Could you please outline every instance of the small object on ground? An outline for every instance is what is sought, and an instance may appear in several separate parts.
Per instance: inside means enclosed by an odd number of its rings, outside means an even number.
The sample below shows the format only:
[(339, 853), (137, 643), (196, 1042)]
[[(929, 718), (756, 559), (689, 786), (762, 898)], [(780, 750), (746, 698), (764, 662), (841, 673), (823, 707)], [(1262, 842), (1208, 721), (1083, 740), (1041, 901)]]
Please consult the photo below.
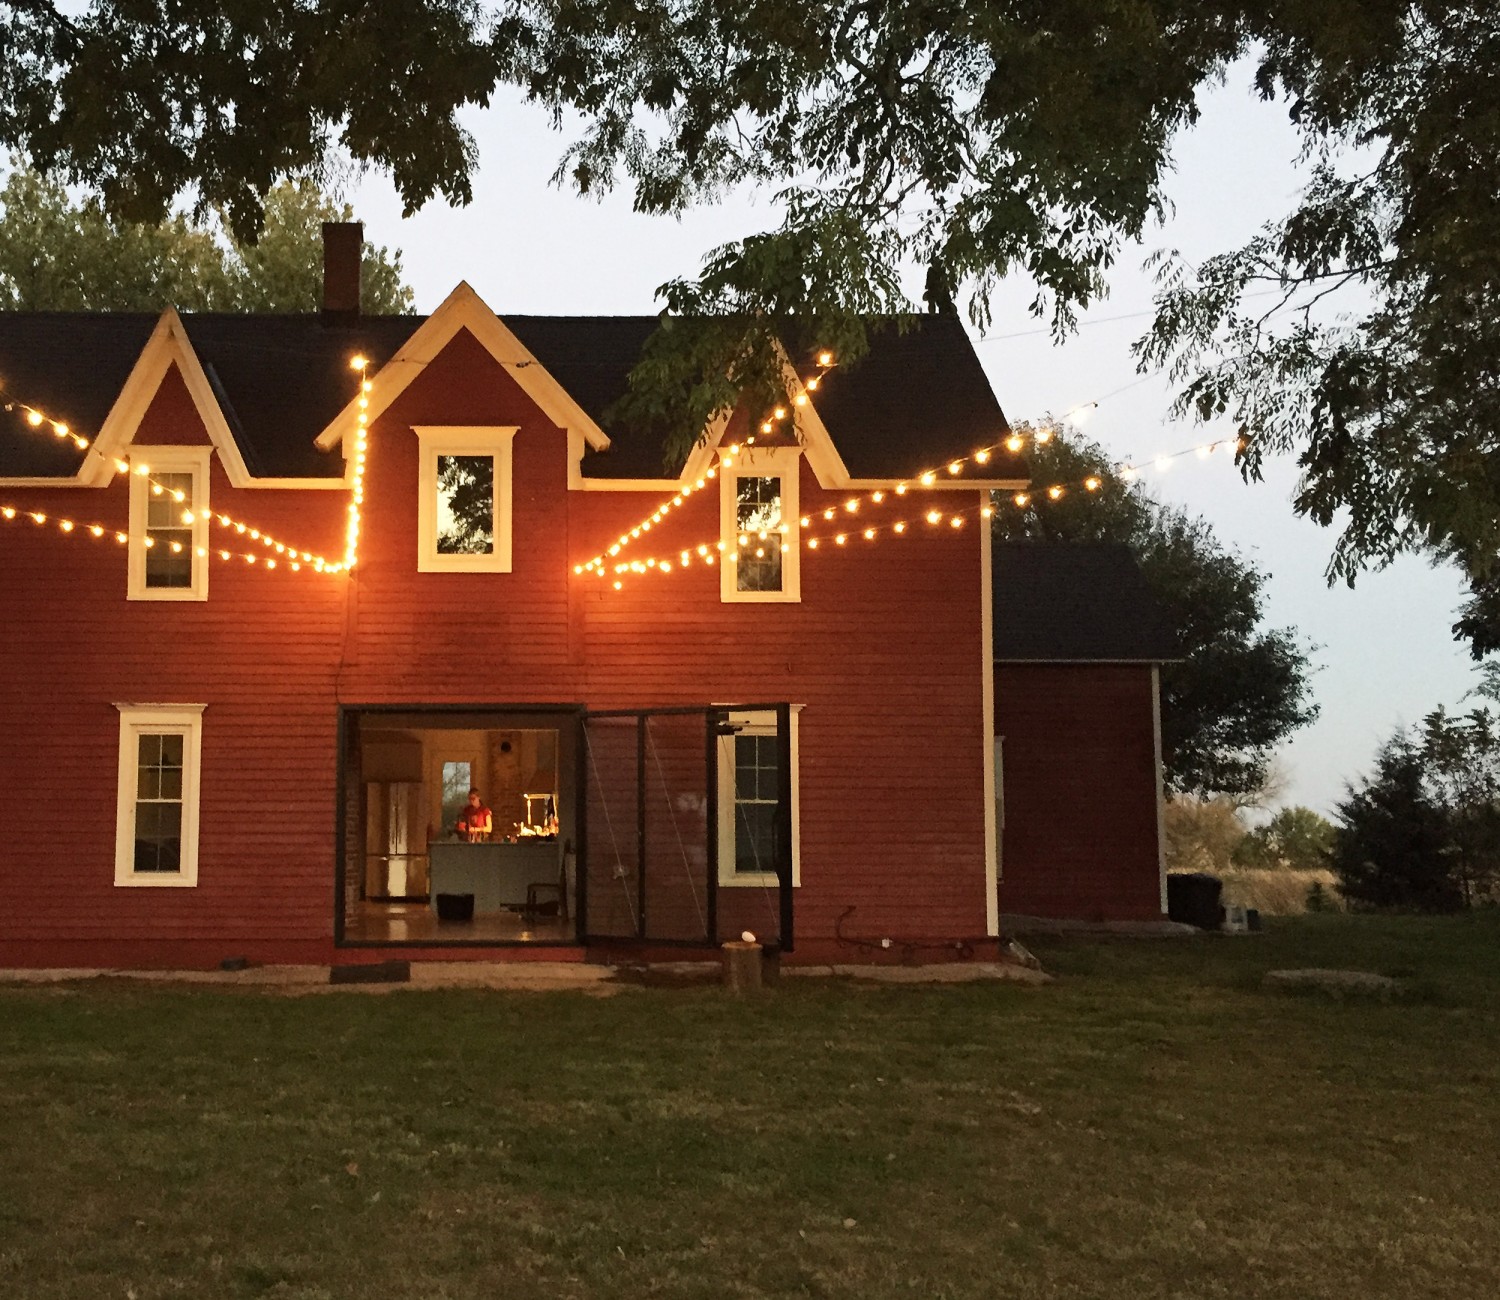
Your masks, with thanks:
[(435, 897), (435, 906), (438, 922), (471, 922), (474, 916), (475, 896), (471, 893), (464, 894), (454, 893), (438, 893)]
[(1336, 997), (1359, 996), (1388, 1000), (1405, 991), (1407, 985), (1401, 980), (1371, 972), (1352, 970), (1308, 968), (1269, 971), (1264, 978), (1265, 987), (1289, 990), (1310, 990), (1328, 993)]
[(249, 968), (251, 963), (248, 957), (242, 956), (236, 956), (223, 959), (220, 963), (220, 970), (228, 972), (234, 972), (243, 971)]
[(1248, 929), (1250, 933), (1257, 933), (1261, 932), (1262, 928), (1261, 918), (1259, 910), (1254, 908), (1247, 908), (1245, 911), (1245, 916)]
[(762, 957), (761, 968), (763, 985), (769, 987), (779, 984), (781, 973), (781, 950), (779, 942), (767, 942), (762, 945)]
[(1235, 934), (1243, 934), (1248, 932), (1249, 927), (1245, 908), (1238, 905), (1230, 905), (1224, 909), (1225, 915), (1221, 928), (1224, 933)]
[(411, 962), (404, 960), (390, 960), (382, 962), (331, 966), (329, 973), (329, 984), (376, 983), (405, 983), (411, 980)]
[(1004, 957), (1025, 968), (1037, 970), (1041, 969), (1041, 964), (1038, 958), (1027, 948), (1017, 940), (1011, 939), (1005, 942), (1002, 951)]
[(722, 945), (725, 985), (733, 992), (741, 993), (760, 989), (763, 984), (763, 953), (759, 943), (741, 941), (729, 941)]
[(1220, 905), (1222, 883), (1218, 878), (1206, 873), (1168, 873), (1167, 878), (1168, 915), (1171, 920), (1190, 924), (1204, 930), (1217, 930), (1223, 918), (1223, 910)]

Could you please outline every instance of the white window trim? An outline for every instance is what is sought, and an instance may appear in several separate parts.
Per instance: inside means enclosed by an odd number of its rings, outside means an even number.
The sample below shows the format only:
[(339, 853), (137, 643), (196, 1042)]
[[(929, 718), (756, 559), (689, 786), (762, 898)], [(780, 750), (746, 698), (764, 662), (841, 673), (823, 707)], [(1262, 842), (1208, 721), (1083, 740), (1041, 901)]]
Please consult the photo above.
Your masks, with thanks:
[[(156, 887), (173, 888), (196, 887), (198, 880), (199, 807), (201, 768), (201, 739), (203, 704), (116, 704), (120, 714), (120, 730), (117, 793), (117, 828), (114, 883), (120, 887)], [(139, 736), (143, 734), (181, 734), (184, 738), (181, 840), (181, 871), (176, 874), (135, 872), (135, 828), (139, 751)]]
[[(744, 447), (734, 465), (720, 471), (721, 513), (721, 537), (724, 547), (721, 569), (721, 602), (726, 603), (800, 603), (800, 511), (799, 507), (800, 447)], [(736, 587), (738, 543), (736, 500), (737, 480), (741, 477), (777, 477), (780, 481), (783, 521), (787, 529), (783, 537), (782, 589), (778, 591), (740, 591)]]
[[(129, 483), (129, 539), (127, 549), (127, 599), (134, 601), (206, 601), (208, 597), (209, 569), (208, 544), (211, 447), (155, 446), (133, 445), (130, 450), (129, 461), (132, 467)], [(148, 475), (133, 471), (148, 466), (151, 475), (189, 473), (193, 475), (195, 520), (192, 526), (192, 584), (185, 588), (149, 588), (146, 583), (146, 527), (149, 505), (153, 496)]]
[[(420, 426), (413, 428), (419, 440), (419, 481), (417, 554), (417, 572), (471, 572), (508, 573), (512, 571), (513, 439), (520, 426)], [(489, 554), (440, 554), (437, 549), (437, 465), (440, 456), (473, 456), (488, 454), (493, 458), (495, 477), (492, 528), (495, 549)]]
[[(717, 769), (718, 787), (718, 881), (719, 887), (778, 887), (780, 882), (775, 872), (745, 874), (735, 872), (735, 767), (734, 734), (775, 735), (777, 714), (773, 711), (730, 711), (726, 721), (739, 728), (738, 732), (719, 737)], [(791, 782), (790, 791), (792, 882), (794, 888), (800, 887), (800, 769), (799, 716), (803, 705), (792, 705), (789, 713)]]

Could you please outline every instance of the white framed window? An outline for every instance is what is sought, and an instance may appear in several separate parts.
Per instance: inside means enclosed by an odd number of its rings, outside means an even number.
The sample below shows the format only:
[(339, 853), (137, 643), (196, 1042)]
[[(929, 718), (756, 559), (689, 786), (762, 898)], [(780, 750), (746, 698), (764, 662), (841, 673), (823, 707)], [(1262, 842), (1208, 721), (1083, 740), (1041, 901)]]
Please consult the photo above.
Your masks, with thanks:
[(800, 447), (744, 448), (733, 466), (721, 471), (721, 537), (724, 543), (721, 583), (721, 601), (741, 603), (784, 603), (800, 601), (799, 525), (798, 518)]
[(119, 756), (115, 882), (117, 886), (191, 887), (197, 885), (202, 705), (187, 704), (118, 705), (121, 722)]
[(208, 520), (211, 447), (137, 446), (131, 448), (130, 504), (127, 593), (129, 600), (176, 601), (204, 601), (208, 595)]
[[(727, 721), (733, 732), (719, 737), (718, 762), (718, 880), (721, 887), (775, 887), (780, 883), (775, 870), (775, 821), (778, 802), (780, 749), (775, 711), (729, 712)], [(800, 887), (799, 772), (799, 705), (790, 710), (790, 795), (792, 882)]]
[(418, 520), (418, 572), (510, 572), (512, 568), (512, 448), (516, 427), (430, 426), (416, 428), (420, 451)]

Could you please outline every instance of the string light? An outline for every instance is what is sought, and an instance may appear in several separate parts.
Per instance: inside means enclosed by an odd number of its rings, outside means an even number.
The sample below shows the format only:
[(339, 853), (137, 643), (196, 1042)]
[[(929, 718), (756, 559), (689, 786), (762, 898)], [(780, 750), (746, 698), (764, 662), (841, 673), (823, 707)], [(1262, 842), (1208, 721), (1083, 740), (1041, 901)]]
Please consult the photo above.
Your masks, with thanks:
[[(661, 503), (647, 519), (625, 531), (602, 552), (573, 567), (575, 575), (593, 573), (602, 578), (606, 573), (608, 561), (665, 518), (668, 512), (681, 507), (685, 499), (704, 489), (708, 482), (716, 477), (719, 470), (730, 468), (742, 454), (743, 448), (736, 442), (719, 450), (717, 465), (709, 468), (702, 477), (678, 490), (671, 499)], [(809, 404), (807, 393), (818, 389), (829, 370), (835, 366), (834, 353), (824, 348), (816, 354), (817, 373), (803, 382), (803, 391), (791, 396), (793, 407), (802, 408)], [(777, 404), (759, 426), (760, 434), (770, 435), (776, 432), (777, 425), (786, 420), (790, 413), (785, 405)], [(757, 435), (751, 434), (745, 438), (746, 445), (755, 445)]]
[[(183, 523), (191, 524), (201, 519), (256, 542), (274, 555), (197, 547), (196, 553), (275, 569), (280, 555), (293, 572), (306, 566), (320, 573), (339, 573), (357, 564), (368, 448), (369, 360), (358, 354), (349, 363), (361, 375), (351, 492), (343, 563), (334, 565), (319, 555), (291, 547), (262, 530), (222, 512), (183, 510)], [(719, 470), (733, 467), (743, 450), (738, 443), (719, 449), (717, 467), (711, 466), (694, 483), (686, 484), (642, 521), (626, 531), (601, 554), (573, 568), (576, 575), (591, 572), (605, 578), (608, 562), (715, 479)], [(104, 457), (86, 438), (31, 405), (12, 399), (3, 409), (24, 412), (25, 423), (35, 430), (50, 424), (53, 435), (110, 464), (113, 470), (145, 477), (154, 496), (170, 495), (177, 503), (186, 503), (186, 494), (151, 477), (150, 467)], [(1026, 446), (1026, 435), (1012, 430), (1004, 439), (946, 463), (947, 476), (958, 477), (967, 464), (986, 465), (999, 448), (1018, 453)], [(1194, 454), (1205, 459), (1222, 446), (1232, 456), (1244, 445), (1241, 439), (1231, 437), (1155, 458), (1153, 466), (1163, 472), (1179, 457)], [(682, 550), (677, 568), (689, 568), (694, 560), (711, 568), (724, 547), (723, 541)], [(826, 349), (817, 355), (819, 370), (791, 400), (797, 408), (808, 405), (807, 391), (816, 391), (835, 359)], [(673, 571), (671, 562), (652, 559), (613, 564), (614, 574)], [(948, 513), (932, 508), (923, 517), (934, 528), (946, 520), (952, 530), (962, 528), (968, 510)], [(877, 505), (886, 501), (887, 491), (879, 489), (845, 500), (844, 511), (855, 515), (865, 500)], [(39, 527), (49, 522), (47, 514), (0, 506), (0, 516), (9, 522), (23, 514)], [(1114, 469), (1121, 482), (1134, 482), (1145, 464), (1121, 464)], [(769, 434), (790, 412), (779, 404), (760, 428)], [(1065, 417), (1077, 423), (1100, 404), (1096, 400), (1071, 409)], [(1038, 447), (1050, 442), (1056, 431), (1044, 426), (1029, 436)], [(1047, 500), (1061, 500), (1071, 485), (1053, 484), (1044, 489)], [(939, 471), (926, 470), (913, 477), (923, 487), (934, 487)], [(51, 519), (63, 534), (73, 534), (80, 526), (70, 518)], [(92, 538), (100, 539), (114, 531), (96, 523), (81, 526)], [(1097, 492), (1103, 484), (1099, 475), (1090, 475), (1080, 483), (1086, 492)], [(1011, 498), (1019, 509), (1032, 503), (1032, 493), (1022, 491)], [(872, 524), (859, 534), (866, 541), (876, 540), (882, 529)], [(906, 534), (908, 521), (899, 520), (887, 526), (896, 535)], [(903, 480), (890, 490), (898, 498), (906, 495), (910, 486)], [(800, 540), (810, 550), (818, 549), (820, 538), (808, 535)], [(831, 537), (836, 546), (845, 547), (849, 534), (839, 532)], [(979, 517), (992, 517), (993, 505), (978, 507)], [(128, 544), (128, 534), (113, 532), (116, 542)], [(147, 549), (156, 543), (149, 535), (140, 541)], [(831, 507), (822, 513), (826, 521), (836, 517)], [(738, 545), (748, 548), (750, 537), (741, 535)], [(732, 550), (722, 558), (731, 563), (738, 559)], [(801, 526), (808, 529), (812, 517), (802, 516)], [(171, 542), (173, 550), (180, 553), (183, 543)], [(756, 547), (756, 557), (764, 557), (765, 547)], [(790, 550), (784, 535), (780, 550)], [(622, 581), (617, 578), (613, 588), (622, 589)], [(757, 540), (769, 540), (763, 530)]]
[[(651, 525), (661, 522), (669, 511), (681, 505), (683, 499), (705, 486), (705, 479), (699, 479), (695, 485), (685, 485), (678, 495), (660, 505), (653, 514), (636, 526), (624, 532), (603, 552), (584, 562), (574, 565), (575, 575), (592, 573), (604, 578), (609, 570), (609, 561), (651, 529)], [(1012, 443), (1024, 445), (1022, 435), (1012, 434), (1005, 439), (977, 449), (946, 464), (945, 471), (951, 478), (960, 475), (968, 464), (986, 465), (1001, 447), (1010, 448)], [(911, 489), (911, 483), (902, 480), (889, 489), (877, 489), (846, 499), (842, 504), (843, 511), (855, 515), (865, 503), (880, 505), (891, 495), (903, 498)], [(928, 488), (935, 486), (939, 478), (939, 470), (926, 470), (912, 477), (919, 487)], [(731, 444), (723, 451), (720, 468), (732, 466), (742, 450), (739, 444)], [(822, 512), (824, 520), (833, 520), (836, 510), (830, 506)], [(803, 515), (799, 523), (805, 528), (811, 524), (811, 516)], [(713, 478), (715, 470), (709, 469), (704, 478)]]
[[(132, 464), (126, 460), (106, 456), (86, 438), (71, 431), (65, 423), (52, 419), (36, 407), (14, 399), (4, 405), (7, 411), (24, 410), (27, 425), (35, 429), (50, 424), (55, 437), (71, 439), (78, 448), (86, 452), (85, 460), (94, 458), (109, 466), (112, 472), (138, 476), (145, 479), (153, 496), (170, 496), (175, 503), (186, 505), (186, 493), (155, 478), (148, 463)], [(319, 572), (336, 573), (340, 568), (319, 555), (290, 546), (261, 529), (219, 511), (184, 509), (181, 522), (191, 524), (201, 519), (246, 536), (300, 568), (305, 562)], [(268, 567), (277, 567), (272, 560)], [(62, 531), (71, 531), (71, 525)]]
[[(1243, 439), (1229, 438), (1191, 447), (1141, 463), (1116, 465), (1113, 472), (1121, 482), (1132, 482), (1144, 467), (1166, 465), (1182, 457), (1191, 455), (1205, 457), (1222, 448), (1232, 453), (1243, 448)], [(1064, 499), (1072, 487), (1079, 486), (1089, 493), (1097, 493), (1104, 484), (1103, 475), (1091, 474), (1075, 484), (1056, 483), (1031, 491), (1018, 491), (1008, 498), (1017, 509), (1025, 509), (1039, 500), (1055, 502)], [(987, 520), (995, 515), (995, 505), (987, 498), (981, 504), (951, 511), (929, 508), (918, 519), (936, 533), (946, 524), (949, 531), (962, 530), (971, 516)], [(867, 526), (854, 536), (866, 542), (876, 541), (886, 532), (899, 537), (908, 536), (912, 521), (899, 519), (889, 524)], [(801, 546), (810, 551), (818, 551), (830, 542), (836, 547), (847, 548), (852, 536), (844, 531), (819, 536), (805, 531), (799, 538)], [(625, 576), (665, 570), (654, 559), (644, 562), (622, 562), (614, 566), (614, 590), (622, 590)], [(713, 554), (708, 543), (681, 550), (679, 568), (690, 568), (693, 557)], [(841, 513), (831, 508), (818, 512), (825, 521), (832, 521)], [(810, 527), (814, 516), (808, 514), (801, 519), (803, 530)], [(746, 545), (747, 537), (740, 535), (739, 546)], [(735, 559), (732, 551), (725, 560)]]
[(45, 425), (50, 425), (54, 436), (59, 439), (70, 440), (80, 450), (87, 449), (90, 444), (89, 439), (72, 431), (66, 423), (52, 419), (40, 410), (26, 403), (14, 399), (5, 403), (4, 410), (24, 412), (25, 423), (32, 428), (38, 429)]
[[(608, 570), (608, 562), (666, 517), (667, 512), (680, 506), (683, 499), (706, 485), (703, 478), (685, 487), (672, 500), (662, 503), (648, 519), (621, 534), (605, 551), (574, 567), (574, 574), (596, 573), (602, 579)], [(1029, 441), (1038, 446), (1047, 446), (1060, 431), (1050, 424), (1027, 433), (1012, 428), (1004, 438), (976, 449), (968, 455), (948, 461), (944, 468), (950, 478), (959, 476), (967, 465), (987, 466), (1000, 449), (1015, 454), (1023, 451)], [(888, 491), (898, 497), (907, 495), (912, 482), (923, 488), (935, 488), (940, 476), (938, 469), (926, 469), (913, 476), (911, 480), (898, 482)], [(845, 502), (844, 510), (856, 513), (864, 501), (880, 505), (888, 495), (887, 489), (879, 489)], [(1072, 407), (1063, 418), (1080, 424), (1099, 405), (1101, 398)], [(778, 406), (760, 427), (763, 433), (771, 433), (787, 413), (784, 407)], [(742, 452), (740, 444), (731, 444), (725, 451), (719, 467), (729, 467)], [(825, 351), (818, 354), (818, 364), (826, 368), (832, 365), (832, 354)], [(804, 389), (815, 390), (822, 378), (821, 374), (805, 382)], [(800, 522), (804, 529), (812, 523), (812, 517), (804, 515)], [(804, 392), (793, 399), (795, 405), (804, 405)], [(834, 512), (830, 509), (823, 512), (824, 520), (833, 520)], [(1086, 490), (1096, 491), (1099, 485), (1096, 480), (1092, 487), (1085, 481)], [(705, 476), (712, 479), (715, 472), (711, 469)], [(1140, 467), (1131, 467), (1131, 475)], [(1210, 451), (1219, 444), (1209, 444)]]
[(372, 385), (365, 373), (369, 364), (368, 359), (361, 354), (350, 359), (350, 365), (361, 377), (359, 396), (357, 400), (357, 427), (354, 443), (354, 465), (346, 532), (346, 541), (342, 569), (351, 570), (357, 565), (364, 495), (364, 481), (368, 450), (368, 417), (369, 395)]
[[(1049, 423), (1029, 433), (1014, 429), (1008, 430), (1004, 438), (946, 463), (944, 468), (950, 479), (959, 476), (967, 465), (987, 466), (1001, 448), (1013, 454), (1024, 451), (1029, 439), (1035, 446), (1045, 446), (1061, 433), (1056, 425)], [(670, 501), (663, 503), (649, 519), (626, 531), (602, 553), (574, 567), (574, 574), (594, 573), (603, 578), (608, 570), (608, 562), (650, 530), (651, 525), (660, 523), (667, 511), (681, 505), (681, 498), (692, 493), (687, 487)], [(1065, 413), (1063, 420), (1080, 424), (1101, 404), (1102, 398), (1079, 404)], [(865, 497), (845, 502), (844, 509), (853, 514), (865, 500), (878, 504), (884, 501), (888, 491), (882, 489), (868, 493)], [(939, 469), (927, 469), (911, 477), (917, 486), (935, 488), (940, 476)], [(778, 422), (786, 417), (786, 408), (778, 406), (760, 426), (761, 433), (772, 434)], [(727, 468), (743, 450), (738, 444), (731, 444), (720, 464)], [(825, 370), (833, 365), (833, 354), (825, 350), (818, 353), (817, 362)], [(906, 495), (912, 484), (903, 480), (889, 490), (899, 497)], [(804, 390), (815, 391), (824, 376), (820, 374), (804, 382)], [(807, 404), (805, 391), (793, 397), (793, 405), (800, 406)], [(811, 516), (802, 516), (801, 526), (806, 529), (811, 523)], [(826, 520), (834, 519), (833, 510), (824, 510), (823, 515)], [(700, 479), (693, 488), (700, 491), (705, 483)], [(1091, 487), (1085, 482), (1086, 490), (1097, 491), (1098, 483)], [(745, 440), (752, 444), (756, 439), (752, 436)]]
[[(665, 519), (670, 511), (679, 508), (696, 493), (700, 492), (718, 475), (718, 468), (711, 466), (693, 483), (684, 484), (673, 497), (663, 502), (650, 516), (623, 532), (606, 550), (586, 562), (574, 565), (574, 573), (579, 575), (592, 572), (603, 578), (608, 559), (617, 555), (645, 532), (649, 532), (653, 525)], [(732, 466), (741, 448), (736, 443), (721, 453), (719, 464), (722, 468)]]
[[(130, 534), (96, 522), (81, 522), (68, 517), (51, 516), (41, 511), (28, 511), (12, 505), (0, 505), (0, 519), (9, 522), (25, 519), (40, 527), (53, 524), (60, 534), (103, 540), (107, 538), (122, 546), (128, 546), (132, 541)], [(259, 556), (253, 552), (193, 547), (194, 554), (202, 559), (215, 555), (222, 561), (237, 560), (271, 570), (283, 567), (292, 572), (308, 571), (321, 572), (318, 561), (308, 564), (288, 552), (280, 563), (275, 557)], [(136, 540), (143, 550), (154, 549), (158, 544), (157, 539), (147, 535)], [(174, 540), (166, 544), (174, 554), (182, 554), (187, 548), (186, 544)]]

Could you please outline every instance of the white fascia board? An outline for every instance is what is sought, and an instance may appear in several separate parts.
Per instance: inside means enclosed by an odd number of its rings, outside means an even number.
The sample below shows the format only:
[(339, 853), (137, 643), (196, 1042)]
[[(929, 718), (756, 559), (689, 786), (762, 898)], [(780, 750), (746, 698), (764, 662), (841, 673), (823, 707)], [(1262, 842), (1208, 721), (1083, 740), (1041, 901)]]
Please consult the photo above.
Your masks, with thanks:
[[(610, 445), (606, 434), (494, 313), (466, 281), (460, 283), (442, 304), (373, 376), (366, 415), (372, 424), (464, 328), (468, 330), (497, 363), (505, 368), (549, 420), (563, 430), (580, 432), (590, 447), (602, 451)], [(315, 439), (315, 445), (326, 452), (339, 444), (357, 425), (359, 391), (352, 391), (349, 403)]]

